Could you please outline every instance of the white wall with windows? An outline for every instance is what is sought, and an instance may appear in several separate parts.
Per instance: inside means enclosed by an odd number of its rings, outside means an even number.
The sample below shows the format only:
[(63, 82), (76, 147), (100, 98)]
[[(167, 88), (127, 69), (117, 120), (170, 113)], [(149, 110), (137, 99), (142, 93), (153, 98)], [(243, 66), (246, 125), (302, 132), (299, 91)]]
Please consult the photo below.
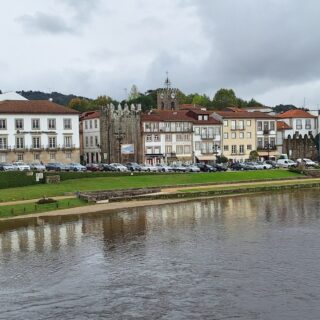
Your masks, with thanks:
[(100, 145), (101, 141), (100, 130), (100, 120), (97, 116), (97, 118), (88, 119), (84, 119), (82, 120), (83, 132), (83, 147), (84, 159), (86, 163), (100, 163), (101, 161), (101, 149)]

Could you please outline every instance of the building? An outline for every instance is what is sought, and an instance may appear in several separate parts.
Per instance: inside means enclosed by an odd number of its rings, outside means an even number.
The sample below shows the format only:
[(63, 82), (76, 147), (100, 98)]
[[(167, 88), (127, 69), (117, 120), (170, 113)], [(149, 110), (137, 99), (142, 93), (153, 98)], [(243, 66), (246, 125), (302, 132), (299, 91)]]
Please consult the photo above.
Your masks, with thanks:
[(157, 93), (157, 109), (160, 110), (178, 110), (179, 108), (179, 103), (178, 96), (179, 90), (176, 88), (171, 88), (171, 83), (168, 77), (167, 77), (164, 84), (166, 86), (163, 88), (158, 90)]
[(142, 123), (142, 140), (144, 152), (144, 162), (151, 164), (162, 163), (173, 163), (178, 162), (183, 163), (215, 161), (216, 155), (220, 152), (221, 138), (221, 123), (210, 116), (210, 112), (199, 109), (189, 110), (155, 110), (147, 114), (142, 115), (141, 121)]
[(232, 161), (238, 161), (242, 162), (250, 158), (250, 152), (254, 150), (258, 151), (259, 157), (265, 159), (276, 156), (278, 154), (276, 146), (276, 135), (277, 131), (276, 122), (277, 118), (275, 116), (271, 116), (264, 112), (253, 111), (249, 112), (238, 109), (235, 111), (215, 111), (212, 116), (223, 123), (222, 130), (222, 154)]
[(29, 100), (27, 99), (21, 95), (15, 92), (7, 92), (5, 93), (0, 93), (0, 101), (13, 100)]
[(5, 162), (22, 161), (26, 162), (41, 161), (45, 163), (52, 162), (61, 162), (65, 163), (72, 162), (79, 162), (80, 157), (79, 144), (79, 115), (77, 111), (46, 100), (8, 100), (4, 101), (0, 101), (0, 162)]
[(100, 148), (101, 140), (100, 136), (101, 134), (100, 124), (101, 112), (99, 111), (89, 111), (82, 114), (80, 118), (81, 145), (81, 157), (84, 163), (101, 163), (101, 146)]

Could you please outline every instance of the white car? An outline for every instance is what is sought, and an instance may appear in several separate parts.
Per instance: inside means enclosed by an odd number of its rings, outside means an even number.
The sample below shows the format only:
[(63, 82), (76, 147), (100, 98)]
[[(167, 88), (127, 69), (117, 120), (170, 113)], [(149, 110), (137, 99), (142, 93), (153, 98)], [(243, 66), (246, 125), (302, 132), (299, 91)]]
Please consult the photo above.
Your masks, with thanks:
[(34, 162), (29, 164), (31, 170), (40, 171), (45, 171), (46, 169), (45, 165), (42, 164), (37, 162)]
[(286, 168), (292, 167), (296, 166), (296, 162), (293, 161), (289, 159), (279, 159), (277, 160), (277, 164), (279, 167)]
[(66, 171), (85, 172), (84, 171), (88, 170), (87, 169), (87, 168), (79, 163), (71, 163), (66, 165)]
[(312, 161), (313, 160), (306, 158), (302, 158), (304, 159), (297, 159), (297, 163), (299, 164), (301, 163), (306, 165), (304, 166), (316, 166), (317, 164), (316, 162)]
[(1, 163), (0, 166), (0, 171), (14, 171), (15, 169), (13, 165), (6, 163)]
[(129, 169), (125, 166), (119, 163), (112, 163), (109, 165), (113, 167), (117, 170), (115, 171), (123, 172), (127, 172), (128, 170)]
[(145, 170), (143, 171), (152, 172), (158, 172), (158, 167), (152, 165), (146, 164), (143, 169)]
[(29, 171), (31, 170), (30, 166), (22, 162), (13, 162), (12, 165), (13, 165), (15, 170), (22, 171)]
[(186, 167), (186, 172), (199, 172), (201, 171), (199, 167), (195, 165), (189, 165), (187, 166)]
[(165, 164), (157, 164), (156, 166), (159, 172), (171, 172), (173, 170), (172, 167)]
[(272, 169), (272, 165), (265, 162), (259, 161), (258, 160), (255, 164), (256, 168), (259, 169)]

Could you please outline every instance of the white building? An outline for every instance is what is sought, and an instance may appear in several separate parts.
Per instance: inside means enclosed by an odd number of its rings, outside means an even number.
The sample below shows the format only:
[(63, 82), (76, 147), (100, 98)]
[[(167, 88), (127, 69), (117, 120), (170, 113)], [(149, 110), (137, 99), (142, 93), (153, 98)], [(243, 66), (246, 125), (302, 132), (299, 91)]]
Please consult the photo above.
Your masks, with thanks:
[(81, 141), (82, 139), (82, 148), (81, 153), (83, 156), (83, 160), (87, 163), (101, 163), (101, 150), (100, 145), (101, 147), (100, 130), (100, 119), (101, 115), (100, 111), (89, 111), (91, 112), (86, 112), (82, 114), (80, 119), (82, 134)]
[(1, 93), (0, 96), (0, 101), (11, 100), (24, 100), (22, 101), (29, 100), (27, 99), (21, 95), (15, 92), (8, 92), (4, 93)]
[(46, 100), (8, 100), (4, 101), (0, 101), (0, 162), (5, 162), (22, 161), (26, 162), (41, 161), (44, 163), (53, 162), (61, 162), (65, 163), (72, 162), (79, 162), (80, 155), (79, 134), (79, 115), (77, 111)]

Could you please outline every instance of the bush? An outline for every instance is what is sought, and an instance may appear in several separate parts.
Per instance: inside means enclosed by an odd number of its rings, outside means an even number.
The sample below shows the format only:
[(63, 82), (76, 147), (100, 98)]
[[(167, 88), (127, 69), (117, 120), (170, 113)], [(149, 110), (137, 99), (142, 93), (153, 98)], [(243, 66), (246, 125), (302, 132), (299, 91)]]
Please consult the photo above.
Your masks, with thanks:
[(20, 187), (37, 184), (42, 183), (42, 181), (38, 182), (36, 180), (36, 176), (34, 172), (30, 172), (10, 171), (5, 171), (7, 172), (2, 171), (1, 173), (0, 171), (0, 189), (9, 188)]

